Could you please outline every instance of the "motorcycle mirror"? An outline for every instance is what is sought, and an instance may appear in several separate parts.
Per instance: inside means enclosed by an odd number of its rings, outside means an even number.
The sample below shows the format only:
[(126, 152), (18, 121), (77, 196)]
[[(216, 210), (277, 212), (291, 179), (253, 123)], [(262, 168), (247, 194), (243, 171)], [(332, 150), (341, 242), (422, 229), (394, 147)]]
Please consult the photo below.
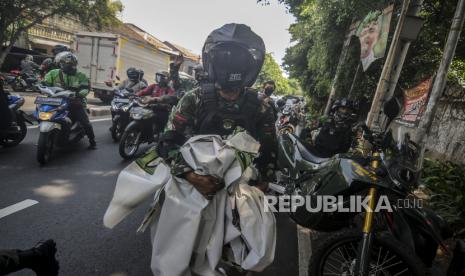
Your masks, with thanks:
[(389, 120), (389, 122), (390, 122), (396, 118), (400, 112), (401, 110), (401, 106), (400, 102), (396, 97), (392, 97), (391, 99), (385, 102), (383, 109), (384, 113)]

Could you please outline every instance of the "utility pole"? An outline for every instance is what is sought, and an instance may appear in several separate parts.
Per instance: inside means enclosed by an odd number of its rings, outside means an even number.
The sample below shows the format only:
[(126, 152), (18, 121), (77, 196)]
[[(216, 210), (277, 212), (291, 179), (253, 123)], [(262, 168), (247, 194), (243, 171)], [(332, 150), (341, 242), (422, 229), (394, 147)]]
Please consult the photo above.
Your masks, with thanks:
[[(404, 25), (405, 19), (407, 15), (408, 8), (411, 0), (404, 0), (402, 4), (402, 8), (395, 31), (393, 37), (391, 44), (377, 87), (372, 103), (370, 111), (368, 115), (366, 123), (369, 128), (371, 128), (376, 124), (378, 124), (379, 117), (381, 109), (382, 101), (388, 88), (388, 84), (394, 63), (395, 63), (396, 57), (395, 53), (399, 46), (401, 32)], [(402, 64), (398, 64), (398, 66), (402, 67)]]
[(347, 54), (349, 49), (351, 38), (353, 36), (357, 26), (358, 26), (358, 21), (356, 22), (351, 24), (345, 38), (343, 45), (341, 54), (339, 58), (338, 64), (336, 69), (336, 73), (334, 78), (332, 82), (331, 88), (327, 103), (325, 108), (324, 115), (328, 115), (336, 93), (336, 85), (339, 79), (341, 73), (342, 67), (346, 59)]
[(465, 0), (459, 0), (456, 9), (455, 13), (444, 49), (444, 53), (432, 88), (429, 101), (422, 119), (419, 124), (417, 132), (417, 141), (423, 145), (423, 152), (426, 145), (426, 139), (430, 131), (438, 105), (441, 96), (446, 86), (447, 76), (448, 71), (453, 59), (460, 35), (462, 29), (464, 24), (465, 12)]

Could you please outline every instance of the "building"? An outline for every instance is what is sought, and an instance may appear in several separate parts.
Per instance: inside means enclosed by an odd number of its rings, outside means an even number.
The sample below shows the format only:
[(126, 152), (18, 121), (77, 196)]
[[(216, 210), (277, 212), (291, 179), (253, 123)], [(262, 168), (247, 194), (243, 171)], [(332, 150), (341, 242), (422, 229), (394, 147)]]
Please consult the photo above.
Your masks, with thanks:
[(200, 56), (193, 53), (189, 50), (179, 45), (166, 41), (165, 40), (164, 44), (169, 45), (168, 46), (182, 54), (184, 57), (184, 62), (180, 70), (192, 76), (194, 76), (194, 68), (200, 64), (201, 62), (201, 58)]
[(52, 55), (51, 49), (57, 44), (61, 44), (72, 48), (75, 38), (75, 34), (80, 31), (92, 31), (92, 28), (82, 25), (79, 20), (71, 17), (54, 16), (44, 20), (41, 24), (38, 24), (28, 30), (27, 35), (27, 41), (29, 45), (19, 45), (21, 47), (45, 54)]

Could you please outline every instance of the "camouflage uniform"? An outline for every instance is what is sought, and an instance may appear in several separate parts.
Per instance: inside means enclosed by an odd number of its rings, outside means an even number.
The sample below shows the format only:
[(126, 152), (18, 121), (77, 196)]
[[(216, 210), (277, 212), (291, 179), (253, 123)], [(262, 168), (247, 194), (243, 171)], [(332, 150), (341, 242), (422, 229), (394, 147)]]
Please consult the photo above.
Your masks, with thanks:
[[(190, 137), (200, 134), (198, 130), (203, 106), (202, 89), (197, 88), (184, 96), (170, 114), (170, 118), (163, 136), (163, 148), (167, 159), (171, 163), (172, 173), (175, 175), (181, 175), (192, 170), (184, 161), (178, 150), (181, 145)], [(261, 143), (260, 154), (256, 159), (255, 162), (257, 168), (260, 172), (263, 179), (268, 181), (272, 179), (276, 156), (277, 146), (274, 123), (274, 115), (270, 106), (262, 101), (258, 100), (258, 110), (256, 111), (255, 128), (255, 134), (251, 134)], [(242, 93), (235, 101), (229, 102), (218, 95), (217, 98), (218, 104), (221, 108), (220, 110), (231, 110), (239, 112), (244, 101), (245, 93)], [(220, 131), (214, 131), (210, 134), (220, 134)], [(236, 121), (236, 126), (241, 127)]]

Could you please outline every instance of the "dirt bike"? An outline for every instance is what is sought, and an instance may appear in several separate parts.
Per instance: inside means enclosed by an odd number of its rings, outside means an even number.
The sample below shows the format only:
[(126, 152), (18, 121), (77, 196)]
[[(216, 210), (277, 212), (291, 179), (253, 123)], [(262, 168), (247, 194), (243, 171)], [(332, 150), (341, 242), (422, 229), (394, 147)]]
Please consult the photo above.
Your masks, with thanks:
[[(332, 203), (332, 207), (351, 207), (351, 195), (365, 197), (368, 209), (362, 210), (351, 210), (344, 212), (333, 212), (310, 211), (308, 206), (298, 206), (290, 212), (291, 218), (300, 225), (318, 231), (331, 233), (313, 249), (308, 269), (310, 275), (425, 275), (425, 268), (431, 266), (439, 246), (443, 246), (442, 241), (451, 235), (444, 220), (433, 212), (419, 206), (418, 201), (413, 194), (419, 175), (419, 146), (412, 142), (406, 133), (402, 142), (395, 142), (391, 131), (372, 132), (367, 129), (364, 136), (372, 145), (369, 156), (362, 158), (350, 155), (339, 155), (329, 158), (321, 158), (312, 153), (294, 133), (284, 133), (278, 136), (279, 151), (278, 161), (281, 172), (278, 176), (278, 183), (270, 186), (276, 192), (293, 196), (306, 196), (306, 200), (310, 200), (310, 205), (313, 209), (318, 198), (324, 196), (338, 196), (337, 202)], [(400, 111), (399, 100), (393, 99), (386, 103), (384, 110), (390, 124)], [(387, 200), (392, 209), (375, 212), (382, 200)]]

